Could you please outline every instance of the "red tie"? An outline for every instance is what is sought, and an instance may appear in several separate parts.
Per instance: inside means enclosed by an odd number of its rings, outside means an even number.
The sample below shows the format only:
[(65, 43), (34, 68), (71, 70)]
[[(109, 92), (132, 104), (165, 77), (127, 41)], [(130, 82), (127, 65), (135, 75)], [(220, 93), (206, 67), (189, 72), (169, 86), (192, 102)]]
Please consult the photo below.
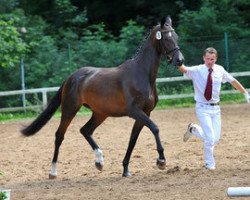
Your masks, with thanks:
[(209, 75), (208, 73), (207, 83), (205, 91), (204, 96), (208, 102), (211, 98), (212, 96), (212, 71), (213, 71), (210, 67), (209, 70)]

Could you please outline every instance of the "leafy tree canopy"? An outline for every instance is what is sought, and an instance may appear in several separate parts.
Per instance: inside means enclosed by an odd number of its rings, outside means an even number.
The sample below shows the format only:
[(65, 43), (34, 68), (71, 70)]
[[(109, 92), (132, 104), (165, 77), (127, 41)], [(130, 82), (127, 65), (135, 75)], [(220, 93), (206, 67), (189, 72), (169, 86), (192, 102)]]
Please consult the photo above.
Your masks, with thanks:
[(10, 15), (0, 14), (0, 45), (0, 66), (3, 67), (13, 67), (15, 63), (19, 62), (20, 61), (20, 57), (24, 55), (27, 51), (28, 49), (28, 45), (22, 40), (21, 35), (21, 34), (26, 32), (25, 28), (21, 27), (17, 27), (15, 24), (17, 23), (19, 19), (18, 17), (14, 15)]
[(244, 16), (245, 10), (240, 9), (245, 5), (249, 7), (250, 4), (249, 1), (245, 1), (241, 0), (239, 4), (238, 1), (228, 0), (219, 1), (213, 0), (202, 0), (202, 5), (198, 11), (187, 10), (183, 11), (180, 15), (180, 19), (178, 28), (178, 32), (184, 37), (193, 36), (191, 37), (204, 36), (214, 36), (223, 35), (224, 32), (227, 32), (233, 35), (241, 36), (245, 36), (250, 35), (248, 16)]

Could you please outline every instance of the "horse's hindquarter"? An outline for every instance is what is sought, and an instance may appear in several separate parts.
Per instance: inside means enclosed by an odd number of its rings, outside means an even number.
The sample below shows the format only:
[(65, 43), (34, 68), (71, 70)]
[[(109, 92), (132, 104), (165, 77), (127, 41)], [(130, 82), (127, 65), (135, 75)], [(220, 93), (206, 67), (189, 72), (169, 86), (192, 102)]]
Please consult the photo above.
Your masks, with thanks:
[(122, 87), (121, 79), (119, 73), (118, 68), (105, 68), (99, 69), (95, 68), (93, 72), (87, 76), (82, 78), (82, 79), (79, 83), (79, 90), (81, 103), (87, 105), (94, 111), (102, 112), (102, 114), (109, 116), (121, 116), (125, 115), (126, 111), (126, 107)]

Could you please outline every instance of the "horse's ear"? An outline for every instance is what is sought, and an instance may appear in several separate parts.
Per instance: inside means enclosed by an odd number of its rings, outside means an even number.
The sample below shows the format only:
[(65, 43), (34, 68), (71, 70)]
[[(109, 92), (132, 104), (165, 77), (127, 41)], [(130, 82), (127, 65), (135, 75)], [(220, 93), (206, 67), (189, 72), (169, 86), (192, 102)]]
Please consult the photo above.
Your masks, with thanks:
[(165, 23), (171, 26), (172, 26), (172, 20), (170, 16), (167, 16), (166, 18), (166, 22)]
[(163, 17), (161, 20), (161, 28), (165, 27), (164, 26), (166, 21), (166, 17)]
[(163, 18), (162, 17), (161, 24), (161, 28), (163, 28), (165, 24), (172, 26), (172, 20), (170, 16), (168, 16)]

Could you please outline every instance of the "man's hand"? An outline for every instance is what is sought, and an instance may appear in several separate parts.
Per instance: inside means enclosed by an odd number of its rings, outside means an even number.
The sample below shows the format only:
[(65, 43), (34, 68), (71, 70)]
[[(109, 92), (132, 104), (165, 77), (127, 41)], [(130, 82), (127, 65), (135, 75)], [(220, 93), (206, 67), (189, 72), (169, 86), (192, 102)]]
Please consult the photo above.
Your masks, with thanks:
[(186, 73), (187, 72), (186, 67), (183, 63), (182, 65), (178, 67), (178, 70), (182, 73)]
[(250, 96), (248, 92), (247, 92), (245, 93), (244, 94), (245, 98), (247, 103), (250, 103)]

